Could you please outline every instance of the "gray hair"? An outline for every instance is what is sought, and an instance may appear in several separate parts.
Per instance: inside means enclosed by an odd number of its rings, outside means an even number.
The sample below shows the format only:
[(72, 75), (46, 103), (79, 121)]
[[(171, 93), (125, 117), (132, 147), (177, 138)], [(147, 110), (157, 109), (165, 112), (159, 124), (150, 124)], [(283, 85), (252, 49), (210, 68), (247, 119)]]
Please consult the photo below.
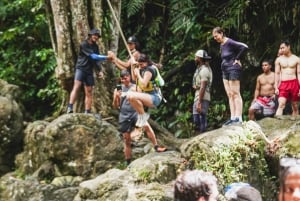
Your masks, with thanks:
[(174, 197), (175, 201), (196, 201), (201, 197), (203, 196), (208, 201), (210, 197), (213, 193), (215, 187), (217, 190), (217, 178), (210, 172), (205, 172), (201, 170), (187, 170), (178, 176), (175, 182), (174, 191)]

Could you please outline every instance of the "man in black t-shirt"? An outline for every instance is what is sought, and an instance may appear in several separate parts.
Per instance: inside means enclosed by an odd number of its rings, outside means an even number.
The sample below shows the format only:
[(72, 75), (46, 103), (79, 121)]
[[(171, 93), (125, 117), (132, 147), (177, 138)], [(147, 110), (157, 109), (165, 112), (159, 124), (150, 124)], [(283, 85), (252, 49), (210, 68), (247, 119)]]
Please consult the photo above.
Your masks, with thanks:
[(87, 39), (83, 41), (80, 45), (80, 49), (78, 57), (75, 68), (76, 68), (73, 88), (71, 92), (70, 97), (69, 103), (67, 109), (67, 113), (73, 113), (73, 105), (77, 97), (78, 92), (82, 84), (84, 84), (85, 100), (85, 113), (91, 113), (92, 97), (92, 91), (95, 84), (94, 82), (93, 69), (96, 68), (97, 72), (99, 78), (103, 78), (103, 73), (101, 69), (100, 62), (106, 60), (111, 60), (112, 58), (111, 56), (99, 55), (99, 48), (96, 42), (100, 37), (100, 30), (96, 29), (92, 29), (89, 33)]

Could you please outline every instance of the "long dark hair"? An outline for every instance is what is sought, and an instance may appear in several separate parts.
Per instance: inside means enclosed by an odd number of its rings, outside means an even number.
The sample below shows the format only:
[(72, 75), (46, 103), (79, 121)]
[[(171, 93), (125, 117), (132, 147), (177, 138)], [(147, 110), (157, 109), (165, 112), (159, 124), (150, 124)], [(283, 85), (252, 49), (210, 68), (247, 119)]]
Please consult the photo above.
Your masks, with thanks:
[(148, 66), (153, 64), (154, 63), (150, 60), (149, 56), (143, 53), (142, 52), (139, 56), (138, 60), (136, 61), (141, 62), (146, 62)]

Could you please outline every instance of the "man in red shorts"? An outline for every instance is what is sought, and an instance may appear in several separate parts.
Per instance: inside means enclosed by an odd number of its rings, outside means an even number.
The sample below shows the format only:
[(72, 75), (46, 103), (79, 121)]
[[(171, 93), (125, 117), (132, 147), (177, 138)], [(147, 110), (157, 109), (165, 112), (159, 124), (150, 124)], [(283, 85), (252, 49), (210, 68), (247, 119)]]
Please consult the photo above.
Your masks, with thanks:
[(298, 114), (298, 101), (300, 93), (299, 89), (300, 81), (300, 58), (293, 54), (292, 53), (290, 48), (290, 44), (287, 40), (280, 43), (280, 51), (282, 54), (276, 59), (275, 64), (275, 92), (278, 96), (278, 108), (276, 112), (275, 117), (282, 119), (283, 109), (285, 108), (287, 101), (291, 101), (292, 111), (292, 119), (293, 121)]

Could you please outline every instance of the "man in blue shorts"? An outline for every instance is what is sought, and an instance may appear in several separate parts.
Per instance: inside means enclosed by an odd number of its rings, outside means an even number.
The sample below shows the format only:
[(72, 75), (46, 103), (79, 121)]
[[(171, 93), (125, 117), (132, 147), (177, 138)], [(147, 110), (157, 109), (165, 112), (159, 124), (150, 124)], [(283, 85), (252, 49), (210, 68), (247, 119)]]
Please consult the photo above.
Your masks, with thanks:
[(67, 113), (73, 113), (73, 105), (77, 97), (78, 92), (82, 84), (84, 84), (85, 100), (85, 113), (91, 113), (92, 99), (92, 92), (94, 84), (93, 68), (95, 67), (99, 78), (103, 78), (103, 73), (101, 69), (100, 62), (106, 60), (111, 60), (112, 58), (111, 56), (99, 55), (99, 48), (96, 42), (100, 37), (100, 30), (96, 29), (92, 29), (89, 33), (87, 39), (83, 41), (80, 45), (80, 49), (78, 57), (75, 68), (76, 68), (73, 88), (70, 95), (69, 103), (67, 109)]

